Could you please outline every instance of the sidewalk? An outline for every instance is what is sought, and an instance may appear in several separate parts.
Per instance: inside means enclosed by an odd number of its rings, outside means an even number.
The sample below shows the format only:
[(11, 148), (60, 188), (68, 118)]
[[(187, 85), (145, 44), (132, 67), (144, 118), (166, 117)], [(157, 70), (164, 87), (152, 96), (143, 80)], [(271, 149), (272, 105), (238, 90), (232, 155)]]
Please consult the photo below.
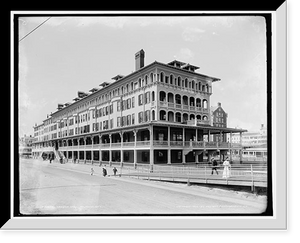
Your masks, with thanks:
[[(106, 165), (107, 173), (107, 178), (122, 181), (129, 183), (133, 183), (168, 190), (205, 197), (213, 199), (226, 201), (234, 203), (240, 203), (240, 204), (258, 207), (260, 208), (266, 205), (267, 197), (258, 195), (248, 192), (238, 191), (216, 188), (207, 187), (196, 185), (189, 186), (186, 184), (181, 184), (162, 181), (142, 179), (137, 179), (137, 176), (131, 177), (126, 176), (122, 175), (120, 178), (120, 173), (130, 175), (128, 174), (134, 170), (132, 169), (116, 167), (118, 169), (117, 176), (113, 176), (113, 167)], [(47, 166), (55, 167), (64, 170), (73, 171), (78, 173), (82, 173), (90, 175), (91, 171), (91, 168), (94, 168), (94, 172), (93, 176), (103, 177), (102, 172), (102, 165), (100, 168), (98, 163), (93, 165), (89, 164), (80, 164), (68, 163), (62, 164), (55, 162), (50, 164), (49, 161), (34, 160), (37, 162)], [(135, 174), (131, 174), (132, 176)]]

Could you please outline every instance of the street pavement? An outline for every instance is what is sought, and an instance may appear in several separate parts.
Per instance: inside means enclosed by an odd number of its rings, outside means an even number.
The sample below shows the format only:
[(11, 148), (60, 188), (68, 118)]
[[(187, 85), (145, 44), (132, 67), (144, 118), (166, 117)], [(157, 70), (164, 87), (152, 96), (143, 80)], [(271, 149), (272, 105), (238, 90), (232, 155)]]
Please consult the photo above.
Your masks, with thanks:
[[(266, 205), (266, 197), (247, 193), (208, 188), (199, 186), (189, 186), (181, 184), (142, 180), (124, 177), (114, 176), (112, 171), (113, 167), (107, 167), (108, 172), (108, 176), (102, 177), (102, 167), (94, 165), (89, 165), (66, 163), (67, 164), (51, 163), (45, 161), (30, 159), (20, 159), (20, 213), (27, 215), (35, 215), (80, 214), (85, 215), (89, 214), (94, 215), (153, 215), (170, 214), (174, 215), (195, 214), (254, 214), (263, 212)], [(95, 171), (91, 176), (91, 167)]]

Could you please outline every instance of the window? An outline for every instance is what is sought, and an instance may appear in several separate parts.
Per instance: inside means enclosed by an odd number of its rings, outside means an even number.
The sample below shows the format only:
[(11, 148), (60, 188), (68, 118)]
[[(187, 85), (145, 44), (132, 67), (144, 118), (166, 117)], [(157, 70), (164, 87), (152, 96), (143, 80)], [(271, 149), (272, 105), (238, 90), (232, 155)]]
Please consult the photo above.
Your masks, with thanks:
[(143, 121), (143, 112), (139, 112), (138, 115), (138, 119), (139, 123), (142, 123)]
[(139, 106), (143, 105), (143, 94), (140, 94), (138, 97), (139, 102)]
[(145, 111), (145, 122), (151, 121), (150, 120), (150, 110), (146, 110), (148, 111)]
[(103, 121), (103, 130), (109, 129), (108, 128), (108, 120), (104, 120), (106, 121)]
[(135, 114), (133, 112), (132, 117), (132, 125), (136, 124), (135, 123)]
[(122, 119), (122, 126), (126, 126), (127, 125), (126, 121), (127, 123), (126, 116), (123, 116)]
[(131, 99), (129, 99), (131, 98), (127, 99), (127, 109), (130, 109), (131, 107)]
[(120, 127), (121, 125), (121, 117), (117, 117), (117, 127)]
[(132, 97), (132, 108), (136, 107), (135, 106), (135, 97)]
[(155, 101), (155, 93), (156, 92), (152, 91), (152, 102)]
[(131, 125), (131, 115), (127, 115), (127, 125)]
[(145, 104), (151, 103), (150, 102), (150, 92), (147, 92), (145, 95)]
[(117, 101), (117, 111), (120, 111), (120, 101)]
[(113, 112), (113, 104), (111, 104), (110, 107), (110, 114), (114, 113)]
[(110, 119), (110, 129), (114, 128), (113, 127), (113, 119), (114, 118)]

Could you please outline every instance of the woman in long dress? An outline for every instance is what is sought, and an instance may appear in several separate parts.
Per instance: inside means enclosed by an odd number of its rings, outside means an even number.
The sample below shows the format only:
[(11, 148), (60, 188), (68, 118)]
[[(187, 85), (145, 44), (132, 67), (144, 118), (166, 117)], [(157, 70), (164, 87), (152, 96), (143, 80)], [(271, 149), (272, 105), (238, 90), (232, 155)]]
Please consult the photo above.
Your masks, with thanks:
[(230, 176), (230, 170), (231, 166), (229, 160), (228, 162), (228, 158), (227, 157), (223, 163), (224, 168), (223, 173), (223, 178), (229, 178)]

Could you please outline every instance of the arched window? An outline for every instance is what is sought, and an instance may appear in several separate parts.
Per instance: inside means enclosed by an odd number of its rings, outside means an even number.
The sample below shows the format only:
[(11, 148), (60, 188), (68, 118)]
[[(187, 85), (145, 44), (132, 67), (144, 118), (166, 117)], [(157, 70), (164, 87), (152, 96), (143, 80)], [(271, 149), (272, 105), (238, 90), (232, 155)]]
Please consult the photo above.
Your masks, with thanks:
[(189, 117), (187, 113), (184, 113), (183, 116), (183, 122), (184, 122), (188, 121), (188, 117)]
[(181, 123), (181, 113), (180, 112), (176, 112), (175, 117), (175, 121)]
[(194, 97), (190, 97), (190, 104), (188, 105), (192, 106), (195, 106), (195, 98)]
[(174, 79), (172, 73), (170, 76), (170, 84), (173, 85), (173, 83)]
[(145, 79), (145, 85), (148, 85), (148, 76), (146, 74)]
[(162, 71), (160, 74), (160, 82), (164, 82), (164, 73)]
[(166, 120), (166, 111), (164, 110), (160, 110), (160, 120)]
[(166, 93), (164, 91), (160, 91), (159, 95), (160, 93), (160, 97), (159, 100), (162, 101), (166, 101)]
[(175, 95), (175, 100), (176, 104), (181, 104), (181, 96), (178, 94)]
[(181, 86), (181, 79), (180, 75), (177, 79), (177, 84), (180, 88)]
[(150, 73), (150, 83), (152, 83), (154, 81), (153, 77), (153, 73)]
[(168, 102), (173, 103), (174, 103), (174, 97), (173, 93), (168, 93)]
[(207, 109), (208, 103), (206, 99), (203, 99), (203, 108), (206, 109)]
[(168, 121), (170, 122), (174, 122), (174, 113), (171, 111), (169, 111), (168, 114)]
[(152, 110), (152, 120), (155, 120), (155, 110)]
[(188, 105), (188, 97), (186, 96), (181, 97), (183, 98), (183, 105)]
[(196, 107), (200, 108), (201, 106), (201, 100), (202, 99), (198, 98), (196, 100)]
[(152, 102), (155, 101), (155, 93), (156, 92), (152, 91)]
[(188, 88), (188, 79), (186, 77), (185, 82), (185, 83), (184, 87), (187, 88)]

